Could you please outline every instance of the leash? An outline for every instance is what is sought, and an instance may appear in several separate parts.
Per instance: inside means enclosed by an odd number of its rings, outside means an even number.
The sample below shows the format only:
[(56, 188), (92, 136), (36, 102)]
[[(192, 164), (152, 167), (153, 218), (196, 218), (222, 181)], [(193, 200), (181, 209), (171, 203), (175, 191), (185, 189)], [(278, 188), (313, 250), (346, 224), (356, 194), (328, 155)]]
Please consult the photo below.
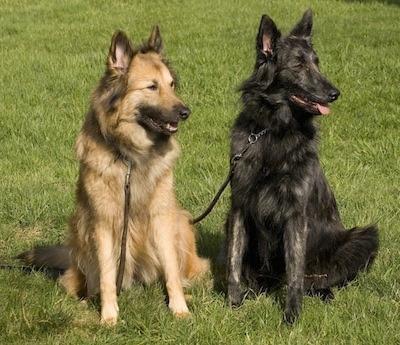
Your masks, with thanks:
[[(129, 215), (130, 201), (130, 179), (132, 166), (131, 162), (123, 158), (123, 162), (127, 167), (127, 173), (125, 177), (125, 183), (124, 188), (125, 194), (124, 217), (123, 231), (121, 241), (121, 250), (120, 259), (116, 281), (117, 295), (121, 292), (123, 276), (126, 262), (126, 256), (127, 236)], [(267, 131), (267, 128), (257, 133), (251, 133), (247, 140), (247, 144), (241, 153), (234, 155), (230, 161), (230, 168), (226, 179), (205, 211), (199, 216), (191, 221), (192, 224), (198, 223), (206, 217), (212, 210), (229, 183), (233, 176), (236, 166), (245, 153), (247, 152), (251, 145), (255, 144)]]
[(125, 183), (124, 187), (125, 197), (124, 212), (124, 216), (123, 231), (121, 241), (121, 250), (120, 259), (117, 276), (116, 285), (117, 291), (117, 295), (119, 295), (121, 291), (122, 285), (123, 276), (125, 267), (126, 259), (127, 235), (129, 215), (130, 201), (130, 179), (132, 166), (131, 162), (123, 158), (123, 162), (127, 167), (127, 173), (125, 177)]
[(238, 154), (234, 155), (230, 161), (230, 166), (228, 174), (226, 179), (216, 194), (214, 198), (204, 212), (199, 216), (195, 218), (190, 222), (193, 224), (199, 222), (205, 218), (211, 212), (215, 205), (218, 201), (221, 195), (231, 180), (233, 176), (235, 168), (238, 163), (245, 153), (247, 152), (251, 145), (255, 144), (255, 143), (269, 130), (265, 129), (256, 134), (252, 133), (248, 136), (247, 144), (242, 152)]

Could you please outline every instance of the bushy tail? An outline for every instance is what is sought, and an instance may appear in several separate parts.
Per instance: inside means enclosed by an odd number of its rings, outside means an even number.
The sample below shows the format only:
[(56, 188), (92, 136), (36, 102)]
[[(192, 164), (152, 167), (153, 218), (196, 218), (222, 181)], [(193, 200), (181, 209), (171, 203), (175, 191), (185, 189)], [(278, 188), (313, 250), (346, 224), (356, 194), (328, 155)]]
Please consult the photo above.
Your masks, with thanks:
[(373, 225), (362, 228), (356, 227), (343, 232), (342, 242), (330, 260), (328, 272), (328, 286), (342, 286), (354, 279), (360, 271), (369, 269), (375, 259), (379, 246), (378, 229)]
[(36, 269), (53, 269), (60, 270), (64, 271), (70, 267), (70, 259), (69, 250), (67, 246), (63, 245), (58, 245), (56, 246), (49, 246), (37, 247), (31, 250), (22, 253), (17, 256), (17, 258), (24, 262), (26, 265), (34, 267)]

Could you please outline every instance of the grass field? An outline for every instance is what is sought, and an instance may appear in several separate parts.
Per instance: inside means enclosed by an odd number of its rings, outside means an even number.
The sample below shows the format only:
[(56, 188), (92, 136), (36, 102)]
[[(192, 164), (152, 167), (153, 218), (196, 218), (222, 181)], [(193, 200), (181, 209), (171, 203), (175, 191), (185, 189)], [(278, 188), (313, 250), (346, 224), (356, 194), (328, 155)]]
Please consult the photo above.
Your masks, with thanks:
[(77, 170), (74, 151), (74, 143), (86, 111), (90, 93), (102, 74), (111, 36), (116, 29), (124, 29), (136, 43), (149, 36), (152, 24), (159, 23), (165, 44), (165, 53), (180, 76), (179, 94), (192, 109), (192, 115), (177, 134), (183, 151), (176, 168), (176, 187), (180, 203), (195, 216), (202, 212), (226, 176), (228, 165), (229, 130), (240, 107), (235, 89), (251, 72), (254, 60), (254, 42), (261, 14), (268, 13), (286, 33), (310, 5), (314, 11), (314, 46), (320, 57), (322, 70), (342, 92), (341, 98), (332, 107), (331, 116), (321, 118), (321, 160), (328, 179), (335, 192), (345, 226), (377, 222), (380, 229), (381, 248), (375, 265), (369, 274), (362, 275), (347, 288), (336, 292), (336, 299), (328, 304), (306, 297), (302, 316), (292, 328), (282, 323), (281, 304), (268, 295), (246, 302), (240, 309), (232, 310), (225, 306), (220, 272), (215, 265), (218, 249), (223, 239), (223, 226), (228, 206), (229, 190), (225, 193), (212, 214), (197, 226), (200, 252), (214, 262), (212, 275), (190, 288), (192, 318), (178, 320), (171, 315), (165, 303), (165, 291), (161, 283), (148, 287), (138, 286), (121, 294), (119, 299), (121, 320), (114, 329), (99, 326), (98, 304), (83, 305), (68, 297), (54, 281), (39, 273), (25, 274), (18, 270), (0, 270), (0, 344), (319, 344), (400, 344), (400, 255), (398, 243), (400, 235), (399, 193), (400, 189), (400, 94), (399, 90), (400, 50), (400, 2), (396, 0), (381, 1), (319, 0), (253, 0), (157, 1), (0, 0), (0, 258), (8, 263), (14, 263), (14, 255), (35, 245), (52, 244), (63, 240), (68, 217), (74, 209), (74, 193)]

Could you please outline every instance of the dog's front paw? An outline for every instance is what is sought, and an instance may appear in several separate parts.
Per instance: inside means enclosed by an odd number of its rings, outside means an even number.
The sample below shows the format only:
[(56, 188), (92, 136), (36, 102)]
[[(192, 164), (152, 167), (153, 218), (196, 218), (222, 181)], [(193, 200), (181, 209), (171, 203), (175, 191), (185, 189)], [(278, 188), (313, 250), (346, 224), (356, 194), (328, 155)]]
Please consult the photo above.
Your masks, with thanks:
[(109, 326), (113, 326), (116, 325), (118, 318), (118, 313), (119, 309), (117, 304), (109, 304), (111, 305), (106, 305), (102, 307), (101, 312), (101, 324)]
[(291, 325), (296, 321), (300, 314), (301, 310), (301, 300), (299, 301), (295, 299), (293, 299), (286, 302), (286, 307), (284, 312), (284, 316), (283, 318), (286, 323)]
[(179, 302), (170, 301), (168, 307), (169, 305), (169, 308), (172, 312), (174, 316), (179, 317), (184, 317), (190, 315), (190, 314), (189, 310), (185, 301), (177, 301)]
[(229, 289), (228, 290), (227, 297), (226, 299), (228, 304), (232, 307), (240, 307), (243, 303), (243, 301), (245, 297), (245, 293), (239, 289), (235, 289), (231, 288)]
[(295, 310), (285, 310), (283, 318), (284, 322), (290, 325), (294, 324), (297, 319), (299, 315), (299, 312)]

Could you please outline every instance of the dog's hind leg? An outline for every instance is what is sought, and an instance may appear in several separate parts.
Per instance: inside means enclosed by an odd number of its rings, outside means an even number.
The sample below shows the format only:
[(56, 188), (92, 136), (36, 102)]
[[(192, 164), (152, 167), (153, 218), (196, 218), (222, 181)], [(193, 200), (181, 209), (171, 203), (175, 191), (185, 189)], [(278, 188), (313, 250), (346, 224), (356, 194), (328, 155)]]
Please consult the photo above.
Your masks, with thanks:
[(182, 243), (179, 250), (181, 258), (181, 262), (184, 262), (184, 267), (180, 269), (183, 271), (183, 276), (185, 280), (190, 280), (194, 279), (203, 275), (209, 270), (210, 266), (209, 260), (198, 256), (196, 245), (196, 241), (194, 228), (190, 224), (189, 216), (186, 212), (182, 212), (177, 223), (180, 228), (179, 233)]
[(306, 252), (307, 223), (304, 216), (294, 216), (288, 220), (284, 232), (284, 238), (285, 260), (287, 284), (287, 292), (284, 316), (284, 320), (290, 324), (294, 322), (300, 313), (302, 306), (304, 287), (305, 258)]
[(227, 262), (227, 300), (230, 305), (235, 306), (239, 306), (243, 303), (244, 293), (241, 287), (243, 264), (243, 259), (248, 243), (248, 238), (245, 227), (243, 216), (239, 210), (234, 210), (229, 216), (227, 222), (228, 253)]
[(64, 274), (60, 278), (60, 282), (64, 287), (69, 295), (76, 298), (81, 299), (88, 297), (87, 293), (87, 289), (85, 277), (83, 273), (79, 270), (74, 267), (70, 267), (70, 268), (66, 270)]

